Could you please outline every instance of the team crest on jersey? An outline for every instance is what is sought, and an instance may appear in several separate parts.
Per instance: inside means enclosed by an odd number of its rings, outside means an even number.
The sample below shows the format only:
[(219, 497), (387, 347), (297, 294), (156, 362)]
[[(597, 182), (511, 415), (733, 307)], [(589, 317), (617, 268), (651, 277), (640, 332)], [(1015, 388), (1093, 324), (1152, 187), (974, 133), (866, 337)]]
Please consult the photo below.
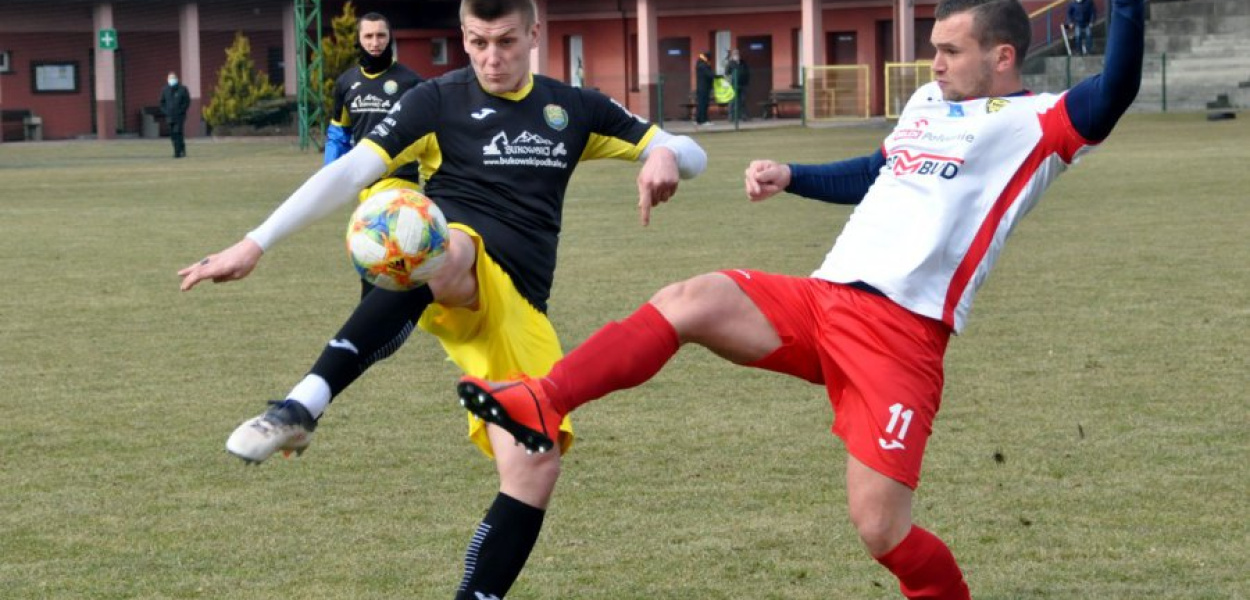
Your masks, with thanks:
[(393, 95), (397, 93), (399, 89), (399, 86), (397, 82), (393, 80), (387, 80), (383, 85), (383, 90), (389, 95)]
[(994, 113), (998, 112), (1010, 104), (1010, 101), (1003, 98), (999, 98), (990, 98), (986, 103), (986, 113)]
[(568, 114), (560, 105), (550, 104), (544, 108), (544, 117), (547, 124), (552, 128), (558, 131), (563, 130), (568, 124)]

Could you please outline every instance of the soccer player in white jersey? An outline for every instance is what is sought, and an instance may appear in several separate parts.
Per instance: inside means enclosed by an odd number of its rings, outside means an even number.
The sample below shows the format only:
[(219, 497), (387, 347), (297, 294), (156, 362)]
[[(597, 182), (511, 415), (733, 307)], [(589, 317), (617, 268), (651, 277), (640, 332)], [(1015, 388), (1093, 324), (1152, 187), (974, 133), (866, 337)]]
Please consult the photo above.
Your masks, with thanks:
[(537, 452), (549, 447), (560, 418), (584, 403), (649, 380), (686, 343), (696, 343), (737, 364), (789, 374), (825, 386), (835, 414), (834, 430), (848, 449), (846, 480), (850, 519), (870, 554), (897, 577), (906, 598), (967, 599), (970, 591), (951, 551), (941, 539), (912, 523), (911, 510), (924, 450), (942, 395), (944, 354), (950, 335), (964, 328), (973, 296), (994, 263), (1003, 242), (1049, 184), (1081, 155), (1106, 137), (1136, 95), (1140, 83), (1143, 42), (1143, 0), (1112, 0), (1105, 71), (1060, 94), (1033, 95), (1022, 89), (1020, 66), (1029, 44), (1029, 19), (1017, 0), (941, 0), (932, 34), (936, 81), (917, 90), (879, 151), (865, 157), (810, 167), (754, 160), (745, 171), (746, 193), (755, 202), (784, 191), (830, 202), (858, 205), (820, 268), (807, 278), (736, 269), (701, 275), (662, 289), (630, 317), (605, 326), (554, 366), (548, 376), (500, 383), (465, 377), (459, 385), (460, 400), (470, 411), (496, 423)]

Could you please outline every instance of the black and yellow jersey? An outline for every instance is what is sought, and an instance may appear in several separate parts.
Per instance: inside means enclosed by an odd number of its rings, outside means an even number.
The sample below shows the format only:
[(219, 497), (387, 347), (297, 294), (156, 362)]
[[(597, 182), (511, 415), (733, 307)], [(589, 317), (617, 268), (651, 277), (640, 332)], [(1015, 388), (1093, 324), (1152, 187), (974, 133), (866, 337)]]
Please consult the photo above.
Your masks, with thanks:
[[(396, 61), (386, 70), (376, 74), (365, 73), (358, 65), (343, 72), (336, 80), (333, 94), (334, 106), (331, 115), (333, 123), (350, 132), (352, 144), (357, 144), (379, 123), (386, 117), (392, 107), (404, 93), (424, 80), (417, 74)], [(407, 166), (390, 175), (418, 182), (418, 169), (414, 166)]]
[(386, 160), (390, 169), (412, 162), (420, 163), (427, 195), (437, 203), (449, 221), (466, 224), (481, 234), (486, 250), (511, 276), (519, 292), (537, 308), (545, 311), (553, 279), (565, 191), (574, 169), (581, 160), (608, 158), (636, 160), (658, 128), (642, 120), (605, 95), (537, 75), (519, 92), (495, 96), (482, 89), (470, 67), (428, 81), (405, 94), (393, 112), (364, 139)]

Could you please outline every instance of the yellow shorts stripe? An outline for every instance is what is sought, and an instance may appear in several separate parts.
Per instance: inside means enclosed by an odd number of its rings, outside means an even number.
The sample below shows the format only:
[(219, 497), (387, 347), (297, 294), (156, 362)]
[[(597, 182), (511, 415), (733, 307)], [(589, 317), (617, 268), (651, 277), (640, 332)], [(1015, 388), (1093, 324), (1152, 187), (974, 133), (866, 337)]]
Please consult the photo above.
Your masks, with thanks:
[(358, 201), (362, 203), (374, 194), (391, 189), (400, 188), (406, 188), (419, 191), (421, 190), (419, 184), (405, 179), (393, 177), (387, 177), (376, 182), (372, 185), (364, 188), (358, 195)]

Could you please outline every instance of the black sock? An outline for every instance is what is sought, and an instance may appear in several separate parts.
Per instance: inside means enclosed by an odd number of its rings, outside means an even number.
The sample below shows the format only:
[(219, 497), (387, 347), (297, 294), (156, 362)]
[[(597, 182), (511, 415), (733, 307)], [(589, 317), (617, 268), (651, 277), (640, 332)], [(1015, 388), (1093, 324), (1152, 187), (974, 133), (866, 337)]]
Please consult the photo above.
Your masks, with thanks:
[(393, 292), (377, 289), (366, 292), (360, 303), (334, 338), (326, 346), (310, 372), (323, 378), (329, 386), (332, 397), (336, 396), (376, 362), (389, 356), (399, 349), (415, 328), (420, 316), (434, 299), (428, 284), (415, 289), (404, 292)]
[(500, 493), (495, 500), (473, 537), (466, 552), (464, 576), (455, 600), (477, 600), (483, 598), (494, 598), (503, 599), (519, 575), (535, 544), (542, 526), (545, 511)]

